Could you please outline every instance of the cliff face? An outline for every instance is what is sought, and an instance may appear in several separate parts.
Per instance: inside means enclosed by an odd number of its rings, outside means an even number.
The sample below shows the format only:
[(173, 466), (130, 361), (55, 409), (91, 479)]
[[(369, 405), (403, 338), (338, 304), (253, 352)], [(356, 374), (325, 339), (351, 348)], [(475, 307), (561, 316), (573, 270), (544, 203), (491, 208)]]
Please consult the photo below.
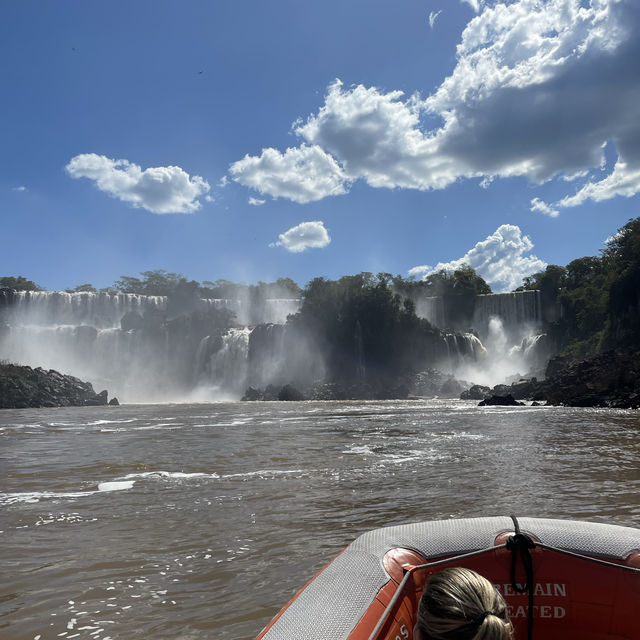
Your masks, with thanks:
[(545, 387), (545, 396), (549, 404), (558, 405), (590, 407), (640, 408), (640, 352), (618, 349), (601, 353), (591, 359), (565, 364), (559, 359), (550, 361), (547, 371), (548, 378)]
[[(26, 408), (106, 405), (108, 395), (106, 390), (96, 394), (91, 384), (69, 375), (65, 375), (53, 370), (46, 371), (41, 368), (5, 364), (0, 366), (0, 408)], [(115, 397), (110, 404), (117, 404)]]

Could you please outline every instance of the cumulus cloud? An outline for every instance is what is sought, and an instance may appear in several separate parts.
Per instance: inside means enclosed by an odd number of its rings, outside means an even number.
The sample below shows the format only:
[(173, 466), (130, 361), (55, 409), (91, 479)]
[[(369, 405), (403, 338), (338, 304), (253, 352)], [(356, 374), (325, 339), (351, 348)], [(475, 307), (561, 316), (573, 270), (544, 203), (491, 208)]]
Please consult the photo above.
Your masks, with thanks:
[(191, 176), (179, 167), (173, 166), (148, 168), (143, 171), (141, 167), (126, 160), (114, 160), (101, 155), (92, 153), (76, 155), (64, 168), (72, 178), (88, 178), (94, 181), (98, 189), (137, 208), (143, 208), (156, 214), (177, 213), (192, 213), (202, 206), (197, 199), (209, 192), (210, 186), (201, 176)]
[(329, 234), (322, 221), (310, 221), (303, 222), (279, 235), (279, 240), (269, 246), (275, 247), (280, 246), (293, 253), (297, 253), (302, 252), (309, 248), (322, 248), (328, 245), (331, 241)]
[[(466, 26), (457, 47), (457, 63), (450, 76), (427, 98), (360, 85), (345, 88), (339, 80), (329, 85), (323, 106), (305, 121), (297, 121), (292, 128), (302, 145), (282, 151), (265, 148), (260, 156), (248, 156), (230, 166), (233, 179), (264, 194), (304, 202), (345, 193), (356, 180), (365, 180), (371, 187), (429, 189), (442, 189), (460, 179), (478, 178), (485, 185), (496, 179), (520, 175), (537, 184), (556, 178), (586, 179), (586, 171), (603, 165), (605, 143), (609, 140), (618, 152), (618, 166), (611, 177), (598, 184), (584, 183), (575, 197), (549, 208), (553, 210), (584, 200), (634, 194), (640, 192), (640, 120), (636, 115), (640, 94), (640, 4), (635, 0), (518, 0), (508, 3), (467, 0), (477, 13)], [(439, 123), (429, 129), (425, 122)]]
[(437, 10), (439, 11), (433, 11), (429, 13), (428, 20), (431, 29), (433, 29), (436, 21), (439, 16), (442, 12), (442, 10)]
[(461, 0), (462, 2), (467, 4), (471, 6), (473, 10), (477, 13), (480, 11), (481, 6), (485, 5), (484, 4), (484, 0)]
[(534, 212), (539, 212), (550, 217), (556, 217), (559, 215), (559, 211), (553, 208), (539, 198), (536, 197), (531, 200), (530, 210)]
[(526, 255), (532, 250), (534, 245), (528, 236), (522, 234), (521, 229), (515, 225), (504, 224), (484, 240), (479, 242), (462, 257), (445, 263), (440, 262), (434, 267), (426, 266), (418, 266), (409, 270), (409, 274), (424, 279), (429, 275), (442, 270), (453, 271), (466, 264), (470, 266), (485, 279), (495, 292), (511, 291), (520, 285), (524, 277), (544, 269), (548, 265), (534, 255)]
[(261, 199), (253, 197), (249, 197), (248, 202), (250, 205), (255, 206), (260, 206), (266, 203), (265, 199)]
[(254, 189), (260, 193), (276, 197), (283, 197), (299, 203), (306, 203), (322, 199), (327, 196), (347, 193), (346, 178), (343, 171), (334, 158), (317, 145), (303, 145), (297, 148), (289, 148), (284, 153), (272, 148), (263, 149), (261, 155), (257, 157), (248, 155), (230, 166), (230, 174), (236, 182)]

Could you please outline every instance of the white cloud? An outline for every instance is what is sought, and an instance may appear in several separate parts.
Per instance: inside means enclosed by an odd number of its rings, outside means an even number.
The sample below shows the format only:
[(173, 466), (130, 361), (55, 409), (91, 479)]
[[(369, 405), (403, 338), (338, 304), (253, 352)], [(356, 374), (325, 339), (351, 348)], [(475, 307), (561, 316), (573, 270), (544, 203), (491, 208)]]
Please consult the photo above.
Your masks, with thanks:
[(460, 0), (463, 2), (471, 6), (473, 10), (477, 13), (480, 11), (480, 7), (484, 5), (484, 0)]
[(260, 199), (253, 197), (249, 197), (248, 202), (250, 205), (255, 206), (259, 206), (264, 205), (266, 201), (264, 199)]
[(20, 186), (12, 188), (12, 191), (21, 192), (25, 192), (29, 190), (23, 185)]
[(303, 222), (291, 228), (279, 236), (279, 240), (269, 246), (273, 247), (280, 246), (293, 253), (297, 253), (302, 252), (309, 248), (322, 248), (328, 245), (331, 241), (329, 234), (322, 221), (310, 221)]
[(219, 181), (217, 184), (217, 185), (219, 188), (223, 188), (227, 186), (228, 182), (228, 178), (225, 174)]
[(275, 198), (284, 197), (299, 203), (305, 203), (322, 199), (327, 196), (343, 194), (347, 191), (345, 175), (335, 159), (318, 146), (303, 145), (299, 147), (287, 149), (284, 154), (275, 149), (270, 148), (264, 149), (259, 157), (246, 155), (243, 159), (230, 165), (230, 173), (236, 182), (254, 189), (264, 195), (270, 195)]
[(559, 211), (553, 208), (539, 198), (536, 197), (531, 200), (531, 205), (530, 210), (534, 212), (539, 212), (550, 217), (556, 217), (559, 215)]
[(572, 207), (580, 205), (588, 199), (597, 202), (610, 199), (617, 196), (631, 197), (640, 192), (640, 162), (631, 167), (626, 162), (618, 161), (612, 173), (601, 181), (588, 183), (579, 190), (575, 195), (565, 197), (556, 204), (560, 207)]
[[(586, 185), (584, 197), (605, 199), (620, 192), (633, 196), (640, 188), (634, 176), (640, 168), (640, 123), (637, 112), (640, 78), (637, 61), (640, 57), (640, 3), (634, 0), (516, 0), (509, 3), (467, 0), (477, 13), (464, 28), (457, 50), (457, 63), (450, 76), (427, 99), (360, 85), (345, 89), (338, 80), (329, 86), (324, 104), (304, 122), (297, 121), (292, 128), (303, 144), (283, 152), (265, 148), (259, 157), (248, 156), (230, 166), (233, 179), (262, 193), (303, 203), (347, 192), (352, 182), (361, 179), (373, 187), (425, 189), (442, 189), (460, 179), (479, 178), (485, 186), (492, 180), (519, 175), (539, 184), (556, 177), (574, 180), (602, 164), (606, 140), (618, 150), (620, 164), (627, 168), (597, 186)], [(430, 130), (424, 122), (440, 122)]]
[(446, 263), (438, 263), (435, 267), (421, 266), (415, 267), (409, 270), (409, 275), (417, 276), (424, 279), (428, 275), (442, 270), (453, 271), (467, 264), (486, 280), (495, 292), (511, 291), (520, 285), (524, 277), (542, 270), (548, 265), (534, 255), (526, 255), (532, 250), (534, 245), (528, 236), (522, 234), (521, 229), (515, 225), (504, 224), (484, 240), (479, 242), (462, 257)]
[(442, 10), (437, 10), (439, 11), (432, 11), (429, 13), (428, 20), (431, 29), (433, 29), (436, 21), (439, 16), (442, 12)]
[(210, 190), (209, 184), (199, 176), (189, 176), (181, 167), (173, 166), (148, 168), (143, 171), (141, 167), (126, 160), (114, 160), (101, 155), (91, 153), (76, 155), (64, 168), (72, 178), (88, 178), (94, 181), (98, 189), (122, 201), (158, 214), (173, 213), (191, 213), (202, 207), (198, 199)]

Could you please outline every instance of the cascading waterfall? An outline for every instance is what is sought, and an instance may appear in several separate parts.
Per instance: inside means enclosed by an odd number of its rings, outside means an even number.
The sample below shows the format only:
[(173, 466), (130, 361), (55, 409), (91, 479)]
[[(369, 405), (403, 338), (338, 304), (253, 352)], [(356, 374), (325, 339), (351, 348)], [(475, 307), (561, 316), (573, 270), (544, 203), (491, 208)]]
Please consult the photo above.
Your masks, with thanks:
[(492, 318), (500, 318), (504, 329), (508, 331), (513, 330), (521, 333), (523, 327), (532, 326), (540, 326), (543, 320), (540, 291), (523, 291), (509, 293), (480, 295), (476, 298), (472, 323), (472, 327), (482, 335), (486, 335), (489, 330), (489, 324)]
[(217, 390), (226, 397), (242, 395), (249, 371), (248, 346), (252, 329), (246, 326), (227, 328), (215, 325), (216, 310), (225, 309), (241, 312), (256, 323), (272, 320), (285, 321), (287, 316), (299, 309), (300, 301), (296, 299), (266, 299), (252, 306), (247, 301), (235, 300), (201, 299), (195, 310), (205, 316), (178, 316), (173, 320), (167, 317), (169, 300), (165, 297), (129, 294), (42, 292), (19, 292), (3, 289), (0, 293), (0, 360), (61, 371), (91, 382), (98, 391), (105, 388), (125, 402), (147, 401), (152, 402), (189, 399), (194, 387), (209, 389), (209, 395), (199, 395), (203, 399), (217, 399)]
[[(275, 299), (256, 301), (253, 307), (248, 299), (204, 299), (192, 305), (187, 314), (178, 314), (167, 297), (98, 293), (20, 292), (0, 288), (0, 360), (57, 370), (90, 381), (97, 391), (105, 388), (125, 402), (145, 402), (229, 399), (240, 397), (248, 385), (263, 388), (269, 384), (305, 385), (323, 379), (325, 368), (324, 355), (312, 337), (302, 334), (295, 324), (283, 324), (289, 315), (299, 310), (300, 299)], [(434, 345), (433, 362), (427, 363), (462, 379), (480, 383), (502, 382), (507, 374), (525, 373), (533, 367), (543, 367), (550, 354), (548, 341), (535, 330), (541, 316), (538, 292), (479, 296), (472, 322), (479, 324), (467, 333), (443, 333), (440, 345)], [(356, 377), (364, 382), (366, 374), (361, 325), (354, 328)], [(421, 307), (430, 311), (432, 320), (446, 327), (445, 308), (441, 299), (431, 298)], [(220, 309), (229, 309), (252, 324), (233, 321)]]
[[(539, 290), (508, 293), (479, 295), (476, 299), (469, 327), (473, 332), (460, 334), (445, 333), (443, 339), (446, 344), (446, 364), (441, 365), (461, 379), (492, 385), (528, 372), (542, 369), (553, 352), (546, 337), (541, 331), (543, 323), (543, 312)], [(444, 298), (439, 297), (427, 297), (415, 301), (417, 314), (443, 330), (449, 325)], [(478, 341), (475, 347), (464, 344), (470, 340)]]

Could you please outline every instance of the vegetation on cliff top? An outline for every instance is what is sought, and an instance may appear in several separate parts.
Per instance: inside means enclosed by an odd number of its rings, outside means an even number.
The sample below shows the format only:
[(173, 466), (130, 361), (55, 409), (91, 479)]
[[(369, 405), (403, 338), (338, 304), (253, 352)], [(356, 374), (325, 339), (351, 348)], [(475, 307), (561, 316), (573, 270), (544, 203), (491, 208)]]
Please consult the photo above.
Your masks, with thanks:
[(619, 347), (640, 350), (640, 217), (630, 221), (608, 240), (606, 248), (596, 257), (585, 257), (574, 260), (565, 267), (550, 265), (543, 271), (526, 278), (521, 289), (539, 289), (544, 300), (560, 302), (562, 317), (550, 323), (549, 332), (555, 341), (561, 355), (574, 359), (592, 356), (602, 351)]

